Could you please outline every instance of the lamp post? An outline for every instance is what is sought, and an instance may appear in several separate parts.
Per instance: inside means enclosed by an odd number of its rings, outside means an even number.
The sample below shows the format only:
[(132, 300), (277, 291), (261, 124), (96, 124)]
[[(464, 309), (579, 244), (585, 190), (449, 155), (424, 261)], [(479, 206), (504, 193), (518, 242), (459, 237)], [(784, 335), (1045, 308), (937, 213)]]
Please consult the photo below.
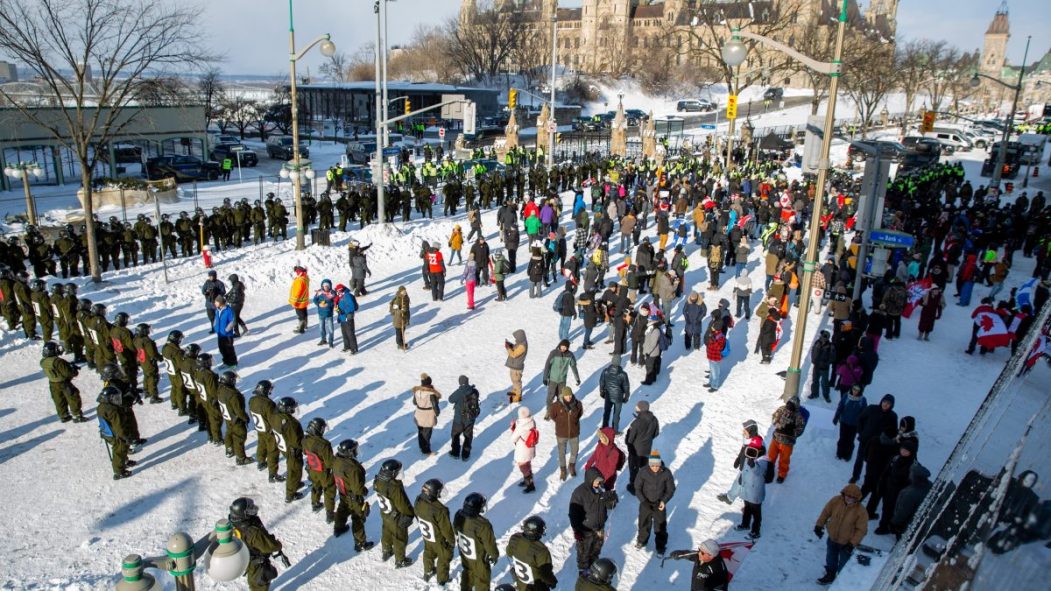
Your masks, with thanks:
[(116, 591), (161, 591), (165, 586), (153, 576), (144, 571), (148, 568), (168, 571), (174, 579), (176, 591), (195, 591), (194, 575), (198, 560), (203, 558), (205, 573), (212, 579), (219, 582), (230, 582), (242, 576), (246, 571), (250, 558), (248, 549), (233, 533), (233, 529), (227, 518), (217, 521), (214, 531), (194, 542), (188, 534), (180, 532), (171, 535), (167, 541), (165, 556), (144, 558), (137, 554), (128, 555), (122, 562), (122, 578), (115, 586)]
[(384, 43), (383, 34), (381, 0), (375, 0), (374, 9), (377, 21), (375, 67), (375, 106), (376, 128), (375, 132), (376, 152), (374, 157), (375, 165), (372, 171), (374, 185), (377, 191), (377, 204), (378, 222), (382, 224), (385, 220), (385, 181), (383, 177), (383, 153), (384, 143), (382, 139), (385, 135), (384, 127), (386, 106), (383, 102), (381, 57), (380, 48)]
[[(296, 216), (296, 250), (305, 250), (305, 222), (303, 211), (301, 189), (301, 179), (306, 178), (313, 178), (313, 172), (309, 170), (309, 160), (305, 170), (300, 160), (298, 118), (296, 63), (317, 44), (323, 56), (330, 57), (336, 53), (336, 46), (330, 39), (330, 34), (325, 34), (317, 38), (297, 54), (295, 47), (295, 38), (293, 14), (293, 0), (289, 0), (290, 99), (290, 111), (291, 119), (293, 159), (282, 168), (282, 176), (292, 179)], [(299, 174), (307, 172), (311, 173), (309, 175)]]
[(35, 204), (32, 198), (30, 186), (30, 177), (41, 178), (44, 174), (44, 170), (35, 162), (20, 162), (16, 164), (9, 164), (4, 170), (4, 174), (10, 178), (22, 180), (24, 192), (26, 200), (26, 208), (29, 224), (36, 224), (37, 220)]
[(759, 35), (744, 31), (735, 31), (733, 37), (723, 47), (722, 56), (728, 66), (735, 67), (746, 60), (747, 49), (739, 39), (743, 37), (755, 40), (790, 56), (811, 69), (830, 76), (829, 97), (824, 123), (820, 161), (818, 167), (817, 183), (810, 221), (808, 246), (804, 263), (799, 310), (793, 332), (793, 339), (790, 363), (787, 372), (783, 399), (787, 400), (798, 394), (801, 375), (800, 368), (810, 299), (813, 274), (817, 267), (821, 216), (829, 167), (829, 154), (833, 129), (839, 81), (842, 69), (842, 55), (847, 16), (847, 0), (842, 0), (840, 10), (834, 56), (831, 62), (819, 62), (800, 53), (786, 45)]
[[(557, 124), (555, 96), (556, 71), (557, 63), (557, 1), (556, 7), (553, 11), (551, 17), (551, 33), (552, 37), (551, 54), (550, 92), (551, 114), (548, 125), (549, 129), (547, 131), (549, 137), (548, 146), (548, 151), (546, 155), (546, 166), (549, 173), (552, 169), (554, 164), (554, 153)], [(538, 134), (542, 131), (538, 129)]]
[(996, 187), (998, 191), (1001, 180), (1003, 167), (1006, 159), (1007, 143), (1014, 125), (1013, 124), (1014, 115), (1023, 85), (1024, 76), (1031, 36), (1027, 36), (1027, 40), (1021, 68), (1020, 67), (1017, 84), (1012, 85), (993, 77), (975, 72), (968, 84), (974, 89), (981, 84), (980, 77), (989, 80), (1014, 91), (1011, 107), (1006, 117), (1002, 140), (998, 151), (997, 158), (990, 183), (990, 188)]

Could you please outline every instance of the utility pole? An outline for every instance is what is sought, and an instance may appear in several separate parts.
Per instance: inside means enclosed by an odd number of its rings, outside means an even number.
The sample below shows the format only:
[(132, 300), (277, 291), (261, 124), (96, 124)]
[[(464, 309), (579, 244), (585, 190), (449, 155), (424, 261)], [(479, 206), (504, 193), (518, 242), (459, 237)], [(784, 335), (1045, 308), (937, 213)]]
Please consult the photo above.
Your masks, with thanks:
[[(546, 158), (546, 165), (549, 172), (553, 169), (555, 141), (557, 125), (555, 97), (555, 89), (557, 58), (557, 3), (551, 16), (552, 33), (551, 60), (550, 91), (551, 117), (549, 121), (549, 133), (548, 151)], [(544, 130), (538, 130), (538, 134), (544, 132)]]
[(375, 139), (376, 143), (375, 164), (372, 172), (373, 176), (373, 182), (377, 190), (377, 210), (379, 224), (385, 220), (385, 203), (383, 170), (384, 126), (386, 106), (383, 102), (383, 94), (381, 80), (381, 49), (385, 42), (382, 34), (383, 30), (382, 26), (381, 3), (385, 0), (375, 0), (374, 10), (376, 15), (376, 28), (375, 85), (375, 105), (376, 127)]

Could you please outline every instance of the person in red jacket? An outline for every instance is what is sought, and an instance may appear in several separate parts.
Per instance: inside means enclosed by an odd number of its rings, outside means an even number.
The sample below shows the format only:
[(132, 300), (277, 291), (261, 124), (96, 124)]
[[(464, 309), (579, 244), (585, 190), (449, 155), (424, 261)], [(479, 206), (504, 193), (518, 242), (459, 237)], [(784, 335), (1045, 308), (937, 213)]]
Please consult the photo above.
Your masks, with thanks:
[(727, 344), (725, 335), (720, 329), (720, 323), (713, 321), (710, 326), (709, 332), (705, 339), (706, 354), (709, 362), (709, 382), (703, 385), (707, 387), (709, 392), (713, 392), (717, 391), (722, 382), (722, 366), (723, 354)]
[(430, 251), (426, 253), (426, 260), (428, 272), (430, 276), (430, 283), (432, 298), (433, 301), (442, 301), (444, 298), (444, 289), (446, 268), (443, 256), (439, 248), (434, 245)]
[(604, 486), (606, 490), (613, 490), (618, 472), (622, 469), (626, 461), (626, 454), (614, 443), (615, 431), (610, 427), (604, 427), (598, 431), (599, 444), (586, 463), (584, 467), (585, 472), (593, 467), (600, 471), (604, 479)]

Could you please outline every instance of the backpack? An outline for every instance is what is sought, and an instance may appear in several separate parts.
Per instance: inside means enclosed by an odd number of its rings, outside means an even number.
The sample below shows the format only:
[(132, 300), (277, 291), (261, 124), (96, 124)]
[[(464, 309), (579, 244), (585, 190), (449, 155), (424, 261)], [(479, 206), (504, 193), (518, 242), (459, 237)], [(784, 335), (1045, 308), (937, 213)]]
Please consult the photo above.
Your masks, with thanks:
[(810, 412), (804, 407), (801, 404), (798, 409), (803, 422), (803, 427), (797, 437), (801, 437), (805, 431), (807, 425), (810, 417)]
[(563, 291), (558, 297), (556, 297), (553, 303), (553, 308), (552, 306), (553, 311), (557, 313), (561, 313), (562, 307), (562, 302), (566, 292)]
[(478, 389), (472, 389), (465, 398), (463, 412), (464, 417), (469, 420), (475, 420), (480, 414), (480, 403)]
[(539, 440), (539, 432), (534, 426), (529, 432), (524, 439), (524, 442), (527, 448), (535, 448)]
[(666, 330), (660, 330), (659, 334), (658, 345), (660, 351), (666, 351), (670, 346), (671, 342), (670, 327)]

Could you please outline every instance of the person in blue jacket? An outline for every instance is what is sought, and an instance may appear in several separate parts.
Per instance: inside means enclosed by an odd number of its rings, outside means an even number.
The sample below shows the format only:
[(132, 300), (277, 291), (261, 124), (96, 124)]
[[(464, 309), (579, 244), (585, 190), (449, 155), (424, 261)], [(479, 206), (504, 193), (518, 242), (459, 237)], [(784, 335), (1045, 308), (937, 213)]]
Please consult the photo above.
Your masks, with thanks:
[(354, 315), (358, 309), (358, 303), (354, 295), (343, 285), (340, 284), (336, 286), (336, 311), (338, 315), (338, 321), (340, 325), (343, 342), (343, 352), (349, 352), (353, 355), (358, 352), (358, 345), (356, 340)]
[(236, 335), (237, 319), (233, 309), (227, 303), (224, 295), (217, 295), (213, 301), (216, 310), (213, 329), (217, 336), (218, 346), (223, 362), (220, 369), (235, 369), (238, 363), (234, 345), (234, 340)]
[(316, 306), (318, 311), (318, 317), (321, 334), (321, 339), (317, 345), (322, 346), (327, 344), (331, 349), (334, 345), (334, 313), (336, 294), (332, 289), (332, 282), (327, 278), (322, 280), (321, 285), (321, 289), (317, 290), (313, 298), (313, 302)]

